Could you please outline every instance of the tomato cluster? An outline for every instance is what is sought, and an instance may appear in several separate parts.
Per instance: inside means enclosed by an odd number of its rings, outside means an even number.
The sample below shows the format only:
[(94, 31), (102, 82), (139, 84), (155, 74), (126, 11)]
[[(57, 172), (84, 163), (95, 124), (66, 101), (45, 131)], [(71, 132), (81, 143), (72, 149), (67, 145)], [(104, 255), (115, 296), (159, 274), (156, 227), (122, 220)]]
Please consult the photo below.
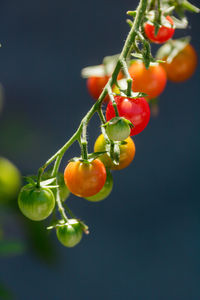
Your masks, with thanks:
[[(31, 220), (38, 221), (46, 219), (54, 210), (56, 201), (62, 219), (54, 224), (58, 240), (66, 247), (73, 247), (79, 243), (82, 238), (83, 231), (87, 231), (86, 226), (83, 222), (75, 218), (69, 209), (67, 210), (72, 219), (68, 219), (62, 204), (71, 193), (93, 203), (101, 201), (109, 196), (113, 187), (113, 179), (111, 171), (116, 170), (121, 170), (129, 166), (135, 157), (135, 144), (131, 137), (139, 134), (146, 128), (150, 119), (150, 108), (148, 103), (154, 103), (164, 90), (168, 79), (175, 82), (180, 82), (186, 80), (194, 73), (197, 63), (197, 55), (192, 46), (188, 44), (183, 48), (179, 47), (175, 50), (176, 55), (169, 59), (171, 54), (162, 57), (163, 62), (157, 61), (152, 57), (150, 49), (150, 42), (161, 44), (172, 38), (175, 30), (174, 20), (160, 9), (160, 1), (152, 1), (151, 5), (156, 6), (158, 10), (149, 11), (139, 18), (140, 22), (138, 29), (132, 28), (136, 24), (131, 22), (132, 34), (129, 34), (122, 53), (113, 62), (112, 72), (109, 71), (108, 64), (110, 57), (104, 58), (103, 65), (90, 68), (87, 74), (87, 87), (90, 94), (97, 102), (83, 119), (77, 131), (65, 145), (39, 170), (36, 182), (29, 178), (29, 183), (21, 191), (18, 198), (19, 207), (23, 214)], [(94, 145), (94, 153), (88, 154), (86, 127), (94, 112), (98, 112), (102, 123), (101, 132)], [(74, 141), (78, 141), (81, 147), (81, 158), (72, 158), (65, 168), (64, 175), (58, 173), (59, 163), (67, 148), (67, 144), (71, 145)], [(47, 177), (47, 181), (42, 175), (43, 170), (56, 158), (52, 172)], [(101, 108), (102, 101), (107, 105), (105, 117)], [(171, 40), (167, 46), (171, 53), (175, 53), (171, 48), (173, 41)], [(103, 99), (98, 99), (103, 91), (103, 95), (108, 95)], [(134, 48), (132, 55), (142, 60), (133, 60), (131, 54)], [(135, 17), (135, 11), (127, 13)]]

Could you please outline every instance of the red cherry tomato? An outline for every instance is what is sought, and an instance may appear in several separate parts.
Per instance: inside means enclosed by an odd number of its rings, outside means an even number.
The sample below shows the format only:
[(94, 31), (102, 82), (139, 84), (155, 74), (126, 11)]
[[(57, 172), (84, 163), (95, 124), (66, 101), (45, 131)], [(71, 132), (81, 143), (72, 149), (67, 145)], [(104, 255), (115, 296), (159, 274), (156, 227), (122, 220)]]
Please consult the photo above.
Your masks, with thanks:
[(195, 71), (197, 64), (197, 54), (194, 48), (189, 44), (186, 47), (175, 56), (171, 63), (164, 63), (163, 66), (166, 70), (168, 79), (174, 82), (180, 82), (184, 81), (188, 79), (192, 76)]
[(89, 197), (94, 195), (98, 193), (103, 187), (105, 183), (106, 179), (106, 170), (104, 164), (98, 159), (96, 159), (91, 162), (86, 163), (79, 161), (70, 162), (67, 166), (64, 172), (64, 177), (65, 183), (70, 191), (77, 196), (82, 197)]
[(158, 44), (163, 43), (170, 39), (173, 35), (175, 30), (174, 25), (174, 23), (171, 17), (167, 15), (166, 20), (166, 24), (163, 24), (159, 29), (157, 35), (155, 33), (155, 28), (154, 24), (150, 22), (146, 22), (144, 25), (144, 30), (146, 35), (149, 40), (153, 42)]
[[(119, 116), (123, 117), (129, 120), (134, 126), (131, 130), (131, 136), (135, 135), (139, 133), (144, 130), (148, 123), (150, 118), (150, 109), (148, 104), (145, 98), (138, 98), (134, 99), (126, 97), (119, 96), (115, 96), (115, 100), (118, 108)], [(115, 117), (115, 112), (111, 100), (108, 104), (106, 111), (106, 117), (107, 121)]]
[[(95, 100), (99, 100), (98, 99), (109, 79), (109, 77), (108, 76), (104, 76), (102, 77), (89, 77), (87, 80), (87, 87), (90, 94)], [(107, 95), (104, 100), (106, 103), (110, 101), (110, 99), (108, 95)]]
[(149, 69), (146, 69), (144, 63), (141, 61), (135, 61), (129, 68), (129, 72), (131, 77), (133, 78), (133, 82), (132, 89), (135, 92), (142, 92), (148, 94), (147, 98), (150, 99), (155, 98), (161, 94), (165, 88), (167, 81), (167, 77), (166, 72), (162, 66), (157, 64), (155, 65), (150, 66)]

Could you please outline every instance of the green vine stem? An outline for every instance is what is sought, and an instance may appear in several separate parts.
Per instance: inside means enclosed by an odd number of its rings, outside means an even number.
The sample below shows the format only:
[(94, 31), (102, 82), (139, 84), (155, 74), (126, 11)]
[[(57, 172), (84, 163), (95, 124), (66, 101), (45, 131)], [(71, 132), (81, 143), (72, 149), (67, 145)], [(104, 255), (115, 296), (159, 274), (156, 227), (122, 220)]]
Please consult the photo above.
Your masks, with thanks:
[(131, 96), (132, 90), (132, 85), (133, 81), (128, 71), (128, 68), (126, 63), (124, 59), (122, 59), (121, 62), (122, 68), (126, 78), (127, 78), (127, 96)]

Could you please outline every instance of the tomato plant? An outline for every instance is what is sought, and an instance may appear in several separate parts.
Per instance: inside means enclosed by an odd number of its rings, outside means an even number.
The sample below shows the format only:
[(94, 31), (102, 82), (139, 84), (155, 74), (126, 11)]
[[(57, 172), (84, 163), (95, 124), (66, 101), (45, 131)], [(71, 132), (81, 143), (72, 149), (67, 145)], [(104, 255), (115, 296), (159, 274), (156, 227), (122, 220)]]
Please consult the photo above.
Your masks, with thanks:
[(99, 159), (96, 159), (91, 162), (84, 162), (78, 161), (70, 162), (67, 166), (64, 173), (64, 179), (67, 186), (72, 193), (80, 197), (88, 197), (92, 196), (96, 194), (101, 190), (105, 183), (106, 179), (106, 170), (103, 164)]
[(109, 196), (112, 190), (113, 186), (113, 178), (111, 173), (107, 168), (107, 174), (106, 181), (103, 187), (98, 193), (93, 196), (85, 198), (86, 199), (89, 201), (94, 202), (98, 202), (103, 200)]
[[(164, 63), (163, 66), (165, 68), (167, 75), (168, 79), (174, 82), (182, 82), (190, 78), (193, 74), (194, 73), (197, 66), (197, 54), (194, 48), (189, 44), (187, 44), (184, 48), (184, 49), (179, 52), (173, 59), (172, 61), (168, 63), (169, 62)], [(166, 57), (165, 60), (167, 59)]]
[(18, 197), (18, 204), (21, 211), (26, 217), (32, 220), (36, 221), (40, 221), (46, 219), (52, 212), (54, 208), (55, 204), (55, 199), (52, 191), (48, 188), (37, 187), (32, 185), (33, 184), (29, 184), (25, 186), (24, 186), (21, 191)]
[[(150, 110), (149, 106), (147, 102), (144, 98), (131, 98), (119, 96), (115, 96), (115, 100), (119, 114), (119, 116), (123, 117), (129, 120), (133, 125), (133, 127), (130, 134), (132, 136), (138, 134), (144, 130), (144, 129), (147, 125), (150, 119)], [(115, 113), (112, 102), (109, 102), (106, 111), (106, 117), (107, 121), (115, 117)]]
[[(173, 1), (169, 0), (161, 1), (140, 0), (137, 10), (127, 12), (129, 17), (128, 22), (130, 30), (120, 54), (104, 57), (101, 65), (84, 68), (81, 73), (83, 77), (87, 79), (87, 84), (89, 92), (96, 101), (81, 121), (76, 131), (62, 147), (39, 168), (37, 176), (37, 182), (23, 188), (19, 196), (19, 206), (23, 213), (33, 220), (41, 220), (47, 217), (53, 210), (55, 200), (61, 219), (54, 222), (48, 229), (55, 228), (60, 242), (67, 247), (73, 247), (82, 239), (82, 232), (88, 233), (88, 227), (81, 220), (76, 218), (66, 203), (61, 202), (66, 197), (61, 195), (61, 190), (63, 183), (59, 179), (59, 170), (61, 162), (66, 152), (73, 143), (78, 142), (80, 149), (80, 157), (73, 158), (67, 165), (64, 172), (64, 181), (69, 190), (75, 195), (96, 202), (105, 199), (112, 190), (113, 182), (112, 176), (107, 169), (120, 170), (128, 166), (135, 157), (135, 145), (130, 136), (140, 134), (146, 127), (150, 118), (150, 108), (144, 97), (151, 103), (157, 104), (155, 97), (159, 96), (165, 88), (167, 79), (166, 72), (160, 64), (160, 57), (154, 58), (151, 52), (151, 41), (158, 44), (163, 43), (170, 39), (174, 33), (175, 25), (186, 27), (185, 10), (199, 12), (199, 10), (187, 1)], [(169, 53), (165, 66), (169, 78), (170, 68), (169, 64), (173, 64), (172, 71), (175, 75), (174, 69), (181, 69), (179, 77), (183, 76), (184, 63), (178, 58), (193, 53), (189, 47), (181, 52), (179, 45), (171, 40), (167, 46)], [(94, 114), (99, 115), (101, 132), (95, 143), (93, 153), (88, 153), (88, 140), (87, 127)], [(42, 181), (46, 170), (53, 163), (53, 167), (46, 181)], [(187, 73), (192, 73), (196, 62), (195, 58)], [(109, 101), (105, 115), (102, 105), (104, 101)], [(170, 61), (168, 58), (172, 57), (174, 53), (178, 54)], [(133, 57), (138, 60), (133, 62)], [(172, 16), (175, 12), (176, 18)]]
[[(135, 151), (136, 151), (134, 142), (133, 141), (129, 136), (125, 141), (125, 144), (121, 144), (120, 147), (120, 156), (119, 163), (118, 165), (114, 164), (111, 158), (106, 154), (101, 155), (99, 159), (103, 162), (106, 167), (113, 170), (120, 170), (125, 168), (130, 165), (135, 156)], [(94, 146), (94, 151), (97, 152), (105, 151), (106, 149), (106, 141), (103, 134), (101, 134), (97, 139)]]
[(169, 40), (174, 34), (175, 29), (174, 27), (174, 23), (171, 17), (166, 15), (165, 20), (163, 16), (163, 18), (164, 20), (162, 25), (159, 28), (157, 33), (156, 34), (156, 29), (154, 24), (152, 23), (154, 22), (149, 21), (144, 24), (144, 30), (146, 35), (149, 40), (155, 43), (160, 44), (165, 42)]
[(58, 225), (56, 232), (58, 240), (65, 246), (70, 248), (73, 247), (79, 243), (82, 238), (82, 231), (80, 223), (75, 219), (69, 219), (67, 223)]
[(167, 76), (165, 70), (162, 66), (158, 64), (152, 65), (147, 69), (145, 67), (144, 63), (141, 61), (134, 61), (131, 65), (129, 69), (130, 76), (133, 78), (132, 90), (135, 92), (142, 92), (148, 95), (146, 97), (150, 99), (158, 97), (164, 90), (167, 82)]

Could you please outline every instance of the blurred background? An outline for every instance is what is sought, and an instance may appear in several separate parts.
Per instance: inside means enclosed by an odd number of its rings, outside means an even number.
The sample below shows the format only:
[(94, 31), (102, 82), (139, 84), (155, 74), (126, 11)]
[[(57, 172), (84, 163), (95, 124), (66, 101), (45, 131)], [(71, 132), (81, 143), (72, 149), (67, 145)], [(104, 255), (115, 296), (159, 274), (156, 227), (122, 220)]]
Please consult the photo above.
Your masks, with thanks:
[[(3, 233), (15, 249), (7, 245), (0, 258), (0, 299), (38, 300), (73, 299), (100, 300), (104, 299), (171, 300), (200, 300), (200, 203), (199, 194), (200, 142), (199, 138), (200, 126), (199, 112), (200, 108), (199, 90), (200, 72), (199, 67), (192, 79), (182, 84), (168, 84), (160, 99), (159, 106), (160, 111), (157, 118), (151, 118), (149, 125), (145, 131), (134, 138), (136, 145), (136, 156), (134, 162), (127, 169), (114, 173), (114, 188), (110, 197), (101, 203), (90, 203), (80, 198), (70, 197), (67, 202), (76, 215), (84, 220), (90, 226), (90, 235), (84, 237), (81, 243), (73, 249), (64, 248), (56, 239), (55, 232), (51, 232), (52, 239), (45, 242), (46, 235), (41, 232), (46, 224), (33, 225), (18, 213), (16, 208), (11, 211), (3, 207), (0, 214)], [(0, 41), (2, 45), (0, 52), (0, 81), (4, 89), (5, 98), (0, 117), (0, 155), (7, 158), (15, 164), (23, 175), (36, 173), (38, 168), (73, 134), (81, 119), (94, 102), (88, 94), (85, 81), (80, 76), (81, 69), (86, 66), (100, 64), (104, 56), (119, 53), (129, 29), (126, 23), (126, 11), (136, 8), (138, 0), (67, 1), (35, 0), (24, 1), (2, 0), (0, 6)], [(199, 34), (199, 15), (188, 14), (191, 27), (185, 31), (176, 32), (176, 37), (191, 35), (193, 45), (198, 53), (200, 49)], [(91, 151), (94, 142), (100, 131), (98, 119), (94, 118), (89, 128)], [(61, 169), (63, 171), (68, 159), (79, 154), (79, 150), (75, 144), (66, 154)], [(199, 1), (193, 0), (192, 3), (198, 5)], [(26, 230), (30, 229), (28, 236)], [(38, 237), (39, 231), (42, 237)]]

